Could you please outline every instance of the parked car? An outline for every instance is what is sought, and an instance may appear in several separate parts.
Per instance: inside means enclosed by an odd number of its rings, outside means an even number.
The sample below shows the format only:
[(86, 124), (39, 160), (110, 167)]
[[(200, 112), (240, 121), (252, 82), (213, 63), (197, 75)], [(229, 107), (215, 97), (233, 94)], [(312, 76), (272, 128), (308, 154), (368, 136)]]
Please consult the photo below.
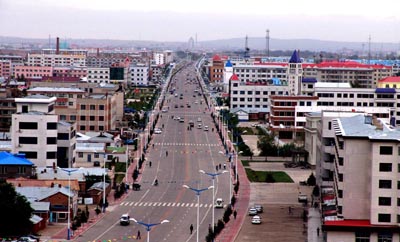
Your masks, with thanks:
[(263, 206), (259, 204), (255, 204), (254, 207), (257, 211), (258, 213), (262, 213), (263, 211)]
[(252, 224), (261, 224), (261, 217), (257, 215), (255, 217), (254, 215), (251, 221)]
[(129, 225), (130, 223), (130, 218), (129, 214), (123, 214), (120, 218), (120, 225)]
[(154, 131), (155, 134), (161, 134), (162, 133), (161, 129), (157, 128), (155, 128)]
[(30, 237), (28, 236), (22, 236), (24, 237), (20, 237), (18, 240), (18, 242), (36, 242), (39, 240)]
[(257, 210), (253, 207), (249, 208), (248, 214), (251, 215), (257, 215), (258, 214)]
[(204, 131), (208, 131), (209, 129), (209, 127), (208, 126), (204, 126)]

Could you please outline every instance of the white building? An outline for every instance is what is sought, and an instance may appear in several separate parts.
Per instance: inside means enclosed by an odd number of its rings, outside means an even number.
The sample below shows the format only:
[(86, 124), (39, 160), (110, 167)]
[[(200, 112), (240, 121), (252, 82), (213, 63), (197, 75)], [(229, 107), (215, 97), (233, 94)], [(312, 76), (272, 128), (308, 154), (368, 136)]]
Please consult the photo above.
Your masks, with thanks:
[(130, 85), (133, 86), (146, 86), (148, 85), (149, 73), (149, 69), (148, 65), (140, 63), (133, 65), (130, 66)]
[(12, 153), (25, 153), (27, 159), (31, 160), (37, 167), (42, 166), (51, 167), (57, 164), (58, 117), (54, 111), (54, 107), (57, 97), (49, 97), (41, 95), (33, 95), (22, 98), (16, 98), (17, 112), (12, 115), (12, 125), (11, 129), (12, 149)]
[(27, 65), (32, 66), (47, 66), (51, 67), (58, 66), (79, 66), (83, 67), (86, 66), (86, 56), (84, 55), (65, 55), (57, 54), (28, 54)]
[(71, 123), (66, 122), (62, 121), (59, 121), (58, 124), (57, 147), (57, 166), (62, 167), (73, 167), (73, 163), (75, 162), (75, 158), (76, 136), (76, 123), (71, 124)]
[(89, 67), (87, 71), (87, 82), (94, 83), (110, 83), (110, 68), (108, 67)]
[(157, 52), (153, 54), (153, 59), (156, 65), (164, 65), (165, 63), (164, 54), (162, 53)]

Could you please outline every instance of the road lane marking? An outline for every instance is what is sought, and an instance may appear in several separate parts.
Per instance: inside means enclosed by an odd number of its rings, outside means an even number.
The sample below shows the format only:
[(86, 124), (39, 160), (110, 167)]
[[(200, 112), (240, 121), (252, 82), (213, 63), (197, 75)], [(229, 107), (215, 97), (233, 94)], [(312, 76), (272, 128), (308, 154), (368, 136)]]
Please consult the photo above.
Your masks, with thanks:
[(174, 207), (176, 204), (177, 203), (174, 203), (170, 206)]
[(163, 203), (162, 207), (163, 206), (164, 206), (168, 203)]
[(143, 206), (147, 206), (148, 203), (146, 201), (143, 205)]
[(138, 202), (137, 202), (133, 205), (136, 206), (140, 203)]

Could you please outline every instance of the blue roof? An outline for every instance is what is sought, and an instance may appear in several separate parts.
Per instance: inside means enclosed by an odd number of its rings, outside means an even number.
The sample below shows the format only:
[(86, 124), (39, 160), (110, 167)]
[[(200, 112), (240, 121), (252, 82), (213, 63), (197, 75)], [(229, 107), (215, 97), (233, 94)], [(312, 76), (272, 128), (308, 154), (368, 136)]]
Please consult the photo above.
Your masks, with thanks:
[(289, 61), (289, 63), (301, 63), (300, 57), (299, 56), (299, 52), (295, 50), (292, 55)]
[(396, 92), (395, 88), (376, 88), (375, 93), (396, 93)]
[(32, 166), (35, 164), (30, 161), (24, 158), (18, 157), (15, 155), (11, 154), (7, 152), (0, 152), (0, 165), (21, 165)]
[(302, 81), (304, 83), (316, 83), (317, 81), (317, 79), (315, 78), (303, 78)]
[(232, 67), (232, 62), (231, 64), (230, 60), (227, 60), (226, 65), (225, 63), (225, 67)]

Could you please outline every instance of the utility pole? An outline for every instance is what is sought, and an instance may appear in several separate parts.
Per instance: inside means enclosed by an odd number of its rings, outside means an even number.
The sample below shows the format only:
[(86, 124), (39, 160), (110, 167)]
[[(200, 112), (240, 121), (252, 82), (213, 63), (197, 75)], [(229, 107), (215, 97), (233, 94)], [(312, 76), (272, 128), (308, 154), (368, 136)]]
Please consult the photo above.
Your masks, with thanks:
[(371, 35), (369, 35), (368, 48), (368, 64), (371, 64)]
[(269, 57), (269, 44), (270, 38), (269, 33), (269, 29), (267, 29), (266, 32), (266, 57)]

